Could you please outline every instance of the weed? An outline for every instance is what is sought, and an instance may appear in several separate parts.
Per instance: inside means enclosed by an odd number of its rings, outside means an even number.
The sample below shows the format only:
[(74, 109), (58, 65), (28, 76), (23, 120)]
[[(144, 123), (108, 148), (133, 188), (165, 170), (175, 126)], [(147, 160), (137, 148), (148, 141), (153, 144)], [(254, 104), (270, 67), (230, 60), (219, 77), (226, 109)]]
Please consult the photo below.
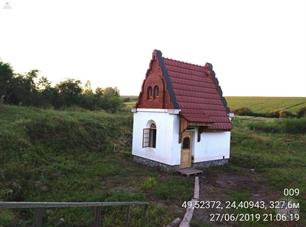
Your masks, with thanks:
[(149, 176), (147, 177), (146, 177), (142, 185), (142, 187), (144, 190), (151, 189), (157, 184), (157, 181), (155, 177)]

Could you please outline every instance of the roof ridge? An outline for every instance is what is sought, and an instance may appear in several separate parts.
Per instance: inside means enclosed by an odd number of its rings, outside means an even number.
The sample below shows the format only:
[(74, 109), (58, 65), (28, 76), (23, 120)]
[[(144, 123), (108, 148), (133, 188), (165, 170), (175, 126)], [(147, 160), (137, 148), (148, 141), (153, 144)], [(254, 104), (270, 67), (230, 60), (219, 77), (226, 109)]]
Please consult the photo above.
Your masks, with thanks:
[(228, 107), (226, 99), (224, 98), (222, 90), (219, 84), (219, 82), (213, 69), (213, 65), (210, 63), (206, 63), (206, 65), (208, 69), (211, 76), (212, 80), (216, 87), (218, 93), (221, 99), (226, 112), (229, 113), (230, 111), (229, 107)]
[(187, 64), (193, 66), (195, 66), (205, 68), (205, 65), (203, 65), (195, 64), (183, 61), (170, 58), (163, 57), (163, 59), (164, 59), (177, 62)]
[(170, 76), (168, 75), (168, 71), (164, 62), (164, 57), (163, 59), (162, 52), (160, 50), (156, 50), (152, 53), (154, 53), (156, 57), (160, 67), (162, 71), (162, 74), (165, 80), (166, 84), (166, 86), (168, 90), (170, 97), (171, 100), (174, 107), (178, 109), (179, 108), (179, 104), (177, 103), (176, 96), (174, 90), (172, 86), (172, 82)]

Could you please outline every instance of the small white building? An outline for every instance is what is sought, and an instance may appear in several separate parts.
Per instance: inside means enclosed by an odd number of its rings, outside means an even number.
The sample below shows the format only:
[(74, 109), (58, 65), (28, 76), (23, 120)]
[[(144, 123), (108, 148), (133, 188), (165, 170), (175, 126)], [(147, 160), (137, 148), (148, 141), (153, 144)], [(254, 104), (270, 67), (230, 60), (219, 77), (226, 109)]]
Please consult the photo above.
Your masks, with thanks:
[(157, 166), (167, 170), (174, 170), (179, 168), (183, 168), (216, 165), (221, 165), (227, 162), (230, 156), (230, 138), (232, 125), (229, 119), (227, 105), (217, 80), (211, 64), (207, 63), (203, 66), (196, 65), (165, 58), (162, 55), (161, 51), (154, 50), (148, 71), (144, 80), (142, 86), (134, 111), (132, 152), (135, 161), (152, 166)]

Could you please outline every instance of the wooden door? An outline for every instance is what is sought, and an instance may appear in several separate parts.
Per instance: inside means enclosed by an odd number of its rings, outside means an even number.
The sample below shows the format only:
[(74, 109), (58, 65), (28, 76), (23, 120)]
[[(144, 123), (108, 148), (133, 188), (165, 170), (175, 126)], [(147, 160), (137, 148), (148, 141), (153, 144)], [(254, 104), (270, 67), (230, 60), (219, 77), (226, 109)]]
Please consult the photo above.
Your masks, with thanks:
[(191, 167), (192, 151), (192, 132), (184, 132), (182, 137), (181, 154), (181, 161), (180, 168), (186, 168)]

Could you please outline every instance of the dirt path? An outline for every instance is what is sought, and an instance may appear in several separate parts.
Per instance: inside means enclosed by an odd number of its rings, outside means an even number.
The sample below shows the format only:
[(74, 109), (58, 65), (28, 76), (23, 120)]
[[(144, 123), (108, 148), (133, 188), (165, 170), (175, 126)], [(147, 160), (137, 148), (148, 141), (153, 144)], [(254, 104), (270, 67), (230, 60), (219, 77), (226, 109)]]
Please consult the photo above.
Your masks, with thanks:
[[(220, 201), (224, 205), (228, 201), (246, 200), (247, 201), (266, 201), (266, 202), (279, 200), (282, 196), (282, 192), (275, 192), (271, 190), (267, 181), (253, 170), (247, 170), (239, 172), (228, 172), (228, 173), (213, 171), (204, 171), (204, 172), (200, 177), (200, 197), (199, 201)], [(210, 219), (212, 213), (232, 213), (236, 211), (225, 209), (214, 209), (196, 209), (194, 213), (193, 221), (191, 226), (206, 226), (202, 223), (205, 223), (209, 226), (234, 226), (232, 227), (241, 226), (251, 226), (251, 223), (245, 223), (241, 222), (239, 223), (217, 222), (212, 222)], [(288, 226), (288, 223), (278, 223), (265, 223), (264, 226)], [(299, 226), (295, 224), (290, 226)]]

